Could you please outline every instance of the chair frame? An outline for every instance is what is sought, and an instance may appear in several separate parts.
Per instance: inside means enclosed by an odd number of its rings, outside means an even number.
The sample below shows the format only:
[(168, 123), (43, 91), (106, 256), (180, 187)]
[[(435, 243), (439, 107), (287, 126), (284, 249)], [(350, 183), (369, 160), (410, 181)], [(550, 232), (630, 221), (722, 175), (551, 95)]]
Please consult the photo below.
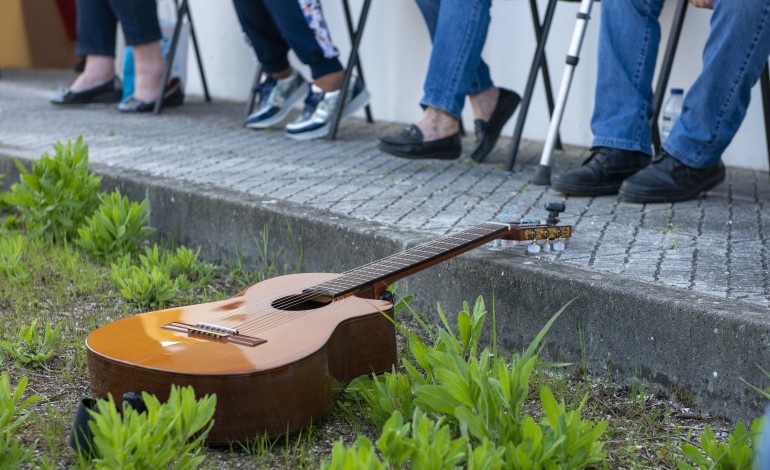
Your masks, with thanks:
[[(211, 100), (201, 58), (199, 46), (189, 6), (188, 0), (174, 0), (176, 8), (177, 18), (169, 48), (166, 67), (164, 72), (163, 79), (161, 83), (165, 84), (169, 81), (182, 26), (186, 16), (190, 26), (190, 35), (192, 39), (196, 58), (200, 74), (206, 102), (211, 102)], [(160, 114), (163, 104), (162, 102), (166, 86), (162, 87), (155, 101), (154, 114)]]

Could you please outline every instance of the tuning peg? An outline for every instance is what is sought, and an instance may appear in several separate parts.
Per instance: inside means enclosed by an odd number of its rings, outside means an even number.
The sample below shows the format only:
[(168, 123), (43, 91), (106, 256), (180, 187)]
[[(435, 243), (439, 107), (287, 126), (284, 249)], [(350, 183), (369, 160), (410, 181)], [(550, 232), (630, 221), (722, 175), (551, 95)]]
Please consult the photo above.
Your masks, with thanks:
[(542, 251), (546, 253), (550, 252), (551, 250), (551, 245), (550, 245), (547, 240), (543, 245), (542, 247)]
[(515, 245), (515, 244), (514, 240), (503, 239), (502, 241), (501, 239), (501, 246), (504, 247), (511, 247)]
[(553, 245), (553, 250), (559, 252), (564, 251), (566, 247), (564, 242), (560, 240), (560, 241), (555, 242)]
[(528, 253), (535, 254), (540, 252), (541, 250), (541, 248), (539, 244), (533, 243), (534, 244), (527, 245), (527, 249)]

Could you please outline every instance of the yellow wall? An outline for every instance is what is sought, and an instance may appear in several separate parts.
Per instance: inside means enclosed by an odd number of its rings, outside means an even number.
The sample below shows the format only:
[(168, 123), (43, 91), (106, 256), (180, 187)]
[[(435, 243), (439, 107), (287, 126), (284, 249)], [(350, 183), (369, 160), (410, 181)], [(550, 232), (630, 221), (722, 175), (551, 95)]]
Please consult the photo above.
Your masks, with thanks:
[(31, 66), (31, 58), (26, 37), (26, 32), (21, 4), (22, 0), (0, 0), (0, 41), (0, 67), (27, 67)]

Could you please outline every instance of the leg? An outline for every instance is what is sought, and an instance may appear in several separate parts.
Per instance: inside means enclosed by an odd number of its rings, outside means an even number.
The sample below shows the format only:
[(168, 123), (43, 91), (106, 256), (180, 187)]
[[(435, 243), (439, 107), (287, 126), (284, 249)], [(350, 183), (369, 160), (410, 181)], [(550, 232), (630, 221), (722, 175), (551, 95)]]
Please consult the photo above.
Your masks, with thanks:
[(75, 91), (91, 87), (112, 79), (115, 75), (114, 61), (117, 20), (107, 0), (77, 0), (77, 28), (78, 34), (77, 55), (86, 57), (85, 69), (72, 84), (70, 88)]
[(255, 52), (264, 72), (270, 75), (276, 73), (280, 74), (290, 68), (288, 57), (289, 46), (284, 39), (267, 8), (264, 0), (233, 0), (233, 4), (242, 28)]
[(763, 0), (744, 0), (736, 4), (719, 0), (715, 0), (710, 32), (703, 54), (703, 69), (686, 96), (681, 117), (675, 125), (669, 138), (663, 145), (664, 150), (688, 166), (701, 169), (715, 165), (736, 133), (746, 114), (751, 94), (751, 89), (758, 80), (770, 53), (770, 3)]
[(591, 126), (594, 136), (593, 147), (601, 146), (651, 154), (651, 130), (649, 121), (653, 113), (651, 86), (660, 38), (660, 27), (658, 19), (664, 0), (609, 0), (601, 3), (602, 14), (600, 28), (598, 73), (595, 96), (595, 105)]
[(682, 114), (674, 126), (668, 139), (663, 144), (663, 150), (647, 168), (625, 180), (620, 190), (621, 197), (627, 201), (648, 203), (685, 201), (713, 188), (724, 180), (726, 171), (721, 159), (721, 155), (736, 133), (745, 116), (753, 86), (759, 78), (770, 51), (770, 3), (765, 0), (747, 0), (737, 3), (715, 0), (710, 32), (703, 55), (703, 69), (685, 98)]
[[(342, 71), (342, 66), (338, 60), (339, 52), (333, 43), (319, 4), (316, 0), (263, 0), (265, 8), (269, 13), (276, 27), (288, 45), (302, 62), (310, 66), (313, 80)], [(335, 91), (341, 84), (342, 75), (339, 75), (339, 80), (327, 77), (321, 80), (327, 91)], [(336, 86), (334, 89), (327, 89)]]
[(556, 176), (553, 180), (552, 188), (565, 194), (587, 196), (616, 194), (625, 180), (649, 164), (651, 151), (652, 81), (660, 36), (660, 26), (657, 19), (663, 5), (663, 0), (606, 0), (601, 2), (602, 11), (600, 29), (598, 70), (594, 110), (591, 125), (594, 135), (592, 153), (579, 169)]
[(133, 96), (139, 101), (151, 101), (156, 97), (163, 86), (162, 81), (165, 64), (160, 48), (161, 34), (154, 0), (108, 0), (122, 26), (126, 40), (126, 44), (133, 47), (135, 72), (135, 79)]

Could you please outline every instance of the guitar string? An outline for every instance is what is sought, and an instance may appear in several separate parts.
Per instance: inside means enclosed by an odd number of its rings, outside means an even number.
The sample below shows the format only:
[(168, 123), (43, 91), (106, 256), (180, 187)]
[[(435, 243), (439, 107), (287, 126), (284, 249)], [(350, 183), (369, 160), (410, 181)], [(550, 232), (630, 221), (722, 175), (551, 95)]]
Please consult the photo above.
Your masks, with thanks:
[[(318, 296), (319, 292), (306, 292), (314, 288), (318, 289), (326, 287), (340, 289), (355, 287), (346, 285), (353, 277), (363, 275), (369, 269), (373, 267), (381, 269), (392, 262), (406, 260), (411, 256), (419, 256), (416, 261), (410, 261), (407, 265), (396, 264), (398, 269), (404, 269), (448, 250), (442, 249), (436, 252), (425, 250), (439, 248), (439, 245), (446, 244), (452, 241), (459, 241), (461, 244), (451, 244), (450, 247), (458, 248), (462, 243), (467, 243), (488, 236), (501, 229), (501, 225), (506, 226), (510, 229), (510, 224), (484, 223), (467, 230), (432, 241), (369, 263), (326, 280), (285, 292), (269, 298), (261, 299), (254, 303), (240, 307), (206, 322), (229, 328), (233, 326), (240, 332), (246, 333), (255, 330), (264, 331), (262, 327), (275, 321), (273, 317), (278, 317), (282, 314), (300, 312), (307, 312), (319, 310), (315, 309), (292, 311), (291, 308)], [(254, 309), (260, 309), (269, 305), (271, 309), (263, 309), (268, 313), (246, 322), (237, 322), (228, 318), (245, 314)], [(364, 279), (372, 283), (372, 275), (365, 275)], [(344, 281), (341, 287), (333, 284), (340, 281)], [(378, 274), (382, 275), (394, 271), (388, 270)], [(304, 294), (298, 296), (291, 294)], [(292, 315), (284, 315), (292, 318)], [(472, 238), (466, 239), (467, 235)], [(326, 306), (336, 303), (332, 302)]]
[[(342, 290), (353, 286), (347, 286), (352, 277), (359, 276), (366, 280), (371, 282), (372, 278), (394, 272), (394, 269), (383, 269), (396, 258), (399, 263), (395, 264), (396, 269), (403, 269), (447, 251), (443, 249), (436, 250), (441, 244), (445, 244), (451, 240), (457, 240), (464, 244), (492, 234), (495, 230), (478, 233), (473, 233), (477, 227), (470, 230), (428, 243), (352, 270), (344, 274), (314, 285), (314, 287), (325, 286)], [(282, 303), (271, 302), (272, 310), (265, 309), (267, 313), (247, 322), (241, 323), (237, 329), (244, 332), (264, 331), (266, 326), (273, 326), (277, 323), (283, 324), (285, 321), (289, 321), (299, 313), (315, 311), (339, 302), (335, 301), (319, 308), (306, 310), (290, 310), (290, 308), (314, 297), (318, 294), (314, 293), (304, 296), (299, 296), (298, 300)], [(375, 272), (375, 276), (366, 272), (374, 268), (380, 272)], [(409, 260), (408, 256), (416, 256), (417, 260)], [(474, 235), (470, 240), (461, 236)], [(343, 281), (341, 286), (333, 285), (339, 281)], [(410, 261), (405, 265), (399, 262), (406, 260)], [(459, 247), (454, 242), (450, 247)], [(355, 283), (360, 284), (360, 280)]]

